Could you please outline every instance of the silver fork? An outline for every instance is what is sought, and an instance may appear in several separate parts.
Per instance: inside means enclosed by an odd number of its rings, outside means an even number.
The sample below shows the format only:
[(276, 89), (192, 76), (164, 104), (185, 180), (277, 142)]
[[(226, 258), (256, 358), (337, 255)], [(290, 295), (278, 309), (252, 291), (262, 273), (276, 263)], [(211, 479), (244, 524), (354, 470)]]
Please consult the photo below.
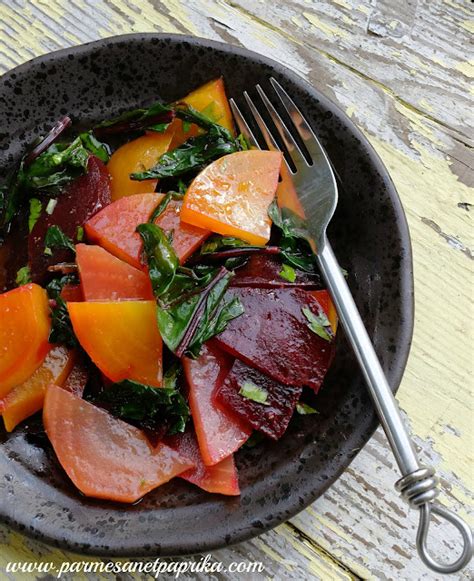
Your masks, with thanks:
[[(437, 477), (433, 468), (420, 465), (408, 429), (401, 416), (400, 410), (391, 390), (347, 284), (326, 235), (326, 230), (337, 206), (338, 190), (331, 164), (324, 150), (309, 124), (288, 94), (275, 79), (271, 77), (270, 81), (274, 91), (273, 97), (278, 99), (288, 114), (291, 125), (286, 124), (260, 85), (255, 86), (260, 97), (259, 104), (264, 106), (290, 157), (291, 165), (285, 157), (282, 166), (282, 180), (292, 179), (306, 216), (309, 231), (315, 242), (317, 250), (316, 256), (319, 267), (334, 301), (339, 317), (359, 363), (381, 422), (403, 477), (394, 484), (396, 489), (412, 508), (419, 508), (419, 524), (416, 541), (418, 553), (425, 564), (434, 571), (446, 574), (458, 571), (470, 562), (473, 550), (473, 536), (469, 526), (457, 515), (433, 501), (439, 494)], [(452, 563), (437, 562), (428, 552), (427, 545), (428, 530), (432, 513), (445, 519), (457, 528), (462, 535), (463, 546), (461, 555)], [(269, 150), (279, 150), (277, 140), (248, 93), (243, 93), (245, 100)], [(231, 107), (239, 129), (252, 147), (261, 148), (234, 99), (230, 99)], [(295, 133), (300, 137), (309, 155), (309, 162), (294, 137)]]

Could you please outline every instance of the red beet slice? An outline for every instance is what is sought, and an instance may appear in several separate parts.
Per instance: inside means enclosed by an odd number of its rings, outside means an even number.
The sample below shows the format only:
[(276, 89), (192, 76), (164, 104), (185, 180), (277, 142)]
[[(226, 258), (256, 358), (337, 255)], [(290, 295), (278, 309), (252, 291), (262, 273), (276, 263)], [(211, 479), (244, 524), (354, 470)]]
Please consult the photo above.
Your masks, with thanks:
[[(292, 416), (295, 406), (301, 395), (302, 387), (284, 385), (274, 380), (236, 359), (231, 371), (220, 388), (214, 393), (215, 402), (224, 409), (230, 410), (250, 424), (254, 428), (272, 439), (278, 440), (286, 430)], [(265, 403), (259, 403), (239, 393), (242, 388), (249, 390), (257, 389), (259, 394), (266, 396)]]
[(90, 156), (88, 161), (87, 172), (66, 186), (57, 198), (57, 202), (51, 215), (46, 212), (44, 208), (29, 237), (28, 244), (28, 255), (32, 278), (36, 282), (43, 282), (49, 278), (48, 267), (54, 264), (73, 261), (74, 257), (72, 251), (60, 249), (53, 249), (50, 257), (44, 254), (44, 240), (49, 227), (56, 225), (72, 240), (77, 240), (77, 229), (81, 226), (98, 211), (110, 203), (110, 178), (108, 170), (101, 160), (94, 156)]
[(261, 254), (252, 256), (245, 265), (235, 271), (235, 275), (230, 286), (237, 287), (283, 288), (290, 287), (301, 287), (310, 290), (314, 290), (322, 288), (320, 277), (315, 274), (310, 274), (300, 270), (295, 269), (296, 278), (294, 282), (287, 281), (280, 275), (283, 267), (283, 261), (278, 257)]
[(188, 470), (180, 474), (179, 477), (184, 479), (211, 493), (217, 493), (234, 496), (240, 494), (237, 471), (233, 456), (229, 456), (220, 462), (212, 466), (206, 466), (203, 461), (195, 434), (193, 429), (188, 429), (185, 433), (172, 436), (166, 438), (165, 443), (195, 464), (195, 467)]
[(302, 309), (306, 307), (315, 314), (323, 310), (316, 298), (309, 292), (298, 288), (294, 289), (233, 288), (227, 291), (227, 299), (237, 295), (244, 306), (244, 313), (228, 323), (226, 329), (212, 341), (226, 351), (275, 380), (287, 385), (312, 387), (317, 393), (334, 355), (334, 344), (323, 339), (311, 331)]
[(233, 358), (218, 349), (203, 345), (199, 359), (194, 360), (184, 357), (182, 361), (189, 388), (189, 402), (199, 446), (203, 460), (206, 465), (213, 465), (218, 463), (235, 452), (250, 436), (253, 428), (229, 411), (223, 412), (213, 401), (213, 391), (221, 385), (233, 364)]

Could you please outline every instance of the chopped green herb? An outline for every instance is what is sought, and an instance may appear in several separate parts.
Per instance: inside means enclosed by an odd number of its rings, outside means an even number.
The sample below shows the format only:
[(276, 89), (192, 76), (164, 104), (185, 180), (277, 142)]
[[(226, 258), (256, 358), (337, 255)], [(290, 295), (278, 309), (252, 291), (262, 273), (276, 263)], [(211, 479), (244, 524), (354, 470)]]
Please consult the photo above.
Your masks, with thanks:
[(247, 399), (263, 405), (271, 405), (267, 402), (268, 396), (268, 392), (263, 388), (251, 382), (246, 381), (242, 384), (238, 393)]
[(186, 133), (190, 131), (192, 124), (190, 121), (186, 120), (185, 119), (182, 123), (183, 132)]
[(57, 199), (51, 198), (48, 203), (45, 209), (45, 210), (48, 215), (52, 215), (53, 212), (57, 204)]
[(294, 268), (286, 264), (282, 264), (282, 269), (279, 274), (281, 278), (288, 281), (289, 282), (294, 283), (296, 279), (296, 272)]
[(150, 125), (149, 125), (145, 128), (149, 131), (153, 131), (159, 133), (164, 133), (168, 128), (170, 124), (169, 122), (164, 122), (166, 123), (158, 123)]
[(181, 179), (178, 179), (177, 182), (178, 193), (182, 196), (184, 196), (185, 195), (188, 188), (188, 187), (185, 182)]
[(296, 411), (301, 415), (305, 415), (318, 414), (319, 412), (308, 404), (302, 402), (298, 402), (296, 405)]
[(44, 254), (49, 255), (53, 253), (51, 251), (53, 248), (68, 249), (75, 252), (75, 247), (73, 241), (67, 236), (64, 233), (59, 226), (55, 225), (48, 228), (46, 235), (44, 240), (45, 248)]
[(84, 238), (84, 229), (82, 226), (78, 226), (76, 232), (76, 238), (78, 242), (82, 242)]
[(17, 271), (15, 282), (17, 286), (21, 286), (27, 284), (32, 281), (31, 280), (31, 273), (29, 267), (30, 266), (24, 266)]
[(201, 246), (200, 253), (201, 255), (210, 254), (219, 251), (226, 248), (233, 248), (248, 247), (249, 243), (237, 238), (214, 235), (204, 242), (205, 243)]
[(316, 315), (307, 307), (303, 307), (302, 311), (304, 315), (308, 321), (308, 328), (316, 334), (323, 339), (327, 341), (332, 341), (334, 337), (330, 322), (324, 312), (321, 309), (320, 314)]
[(205, 108), (201, 110), (201, 114), (207, 117), (215, 123), (219, 123), (220, 119), (222, 118), (222, 114), (219, 114), (219, 111), (217, 110), (215, 101), (211, 101)]
[(237, 136), (237, 140), (239, 141), (240, 145), (242, 151), (246, 151), (251, 149), (250, 145), (249, 145), (248, 141), (245, 136), (241, 133)]
[(42, 204), (40, 200), (36, 198), (31, 198), (29, 201), (29, 208), (28, 227), (30, 234), (33, 228), (40, 216), (42, 208)]

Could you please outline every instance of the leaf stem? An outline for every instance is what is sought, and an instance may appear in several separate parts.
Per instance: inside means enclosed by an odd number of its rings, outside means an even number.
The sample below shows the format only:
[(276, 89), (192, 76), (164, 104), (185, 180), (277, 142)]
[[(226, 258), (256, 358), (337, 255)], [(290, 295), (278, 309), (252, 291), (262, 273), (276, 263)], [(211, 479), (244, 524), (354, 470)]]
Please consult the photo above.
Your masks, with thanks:
[(57, 139), (72, 123), (71, 117), (65, 116), (56, 123), (56, 124), (48, 133), (29, 153), (24, 160), (24, 167), (28, 166), (51, 146)]

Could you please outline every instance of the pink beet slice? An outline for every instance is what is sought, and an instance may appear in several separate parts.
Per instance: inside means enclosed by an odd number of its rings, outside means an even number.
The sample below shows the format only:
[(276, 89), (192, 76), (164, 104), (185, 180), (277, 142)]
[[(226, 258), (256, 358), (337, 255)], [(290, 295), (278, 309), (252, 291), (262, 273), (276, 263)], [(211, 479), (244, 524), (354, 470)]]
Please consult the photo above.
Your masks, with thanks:
[(189, 388), (189, 402), (201, 455), (205, 465), (215, 465), (235, 452), (250, 436), (252, 429), (248, 424), (230, 412), (221, 410), (213, 400), (213, 393), (222, 383), (232, 367), (233, 361), (232, 357), (218, 349), (204, 345), (199, 358), (195, 360), (183, 357), (183, 365)]
[(283, 265), (282, 260), (278, 257), (261, 254), (252, 256), (244, 266), (236, 270), (230, 286), (239, 287), (282, 288), (291, 287), (301, 287), (310, 290), (314, 290), (322, 288), (320, 278), (317, 274), (312, 275), (301, 270), (295, 269), (296, 278), (294, 282), (288, 281), (281, 276)]
[(77, 244), (76, 249), (76, 257), (84, 300), (89, 301), (144, 300), (153, 300), (153, 294), (149, 276), (144, 272), (117, 258), (98, 245)]
[(237, 288), (228, 289), (227, 299), (237, 295), (244, 307), (244, 313), (228, 323), (226, 329), (213, 340), (214, 344), (275, 380), (287, 385), (312, 387), (316, 393), (320, 387), (334, 355), (334, 344), (323, 339), (310, 330), (302, 308), (307, 308), (315, 314), (324, 311), (315, 297), (308, 291), (296, 288), (287, 289)]
[(70, 250), (52, 249), (52, 255), (45, 255), (44, 239), (49, 227), (56, 225), (73, 241), (77, 241), (77, 231), (80, 227), (100, 210), (110, 203), (111, 199), (110, 190), (110, 178), (108, 170), (101, 160), (94, 156), (90, 156), (88, 162), (86, 173), (65, 186), (64, 190), (57, 198), (57, 202), (51, 214), (47, 213), (44, 207), (29, 236), (28, 245), (28, 257), (33, 281), (42, 282), (48, 278), (48, 266), (62, 262), (71, 262), (75, 258)]
[(181, 455), (194, 463), (195, 467), (188, 470), (180, 474), (179, 477), (184, 479), (211, 493), (219, 493), (225, 495), (235, 496), (240, 494), (237, 471), (232, 454), (213, 466), (207, 466), (204, 464), (194, 430), (189, 429), (184, 433), (171, 436), (166, 439), (166, 444), (175, 450)]
[[(143, 268), (142, 256), (142, 239), (136, 231), (137, 226), (148, 221), (152, 213), (164, 197), (161, 193), (145, 193), (122, 197), (115, 201), (87, 222), (85, 229), (89, 240), (103, 247), (112, 254), (136, 268)], [(172, 200), (164, 211), (157, 219), (155, 223), (162, 228), (168, 234), (172, 234), (172, 240), (173, 248), (182, 264), (203, 242), (209, 236), (210, 231), (195, 227), (181, 222), (180, 217), (181, 202)]]
[[(221, 387), (217, 389), (214, 395), (216, 403), (224, 409), (228, 409), (250, 424), (255, 429), (275, 440), (279, 439), (286, 430), (292, 416), (295, 406), (301, 395), (302, 386), (290, 386), (279, 383), (242, 362), (236, 359), (232, 368)], [(247, 393), (255, 391), (265, 399), (264, 403), (259, 403), (238, 392), (242, 390)]]

